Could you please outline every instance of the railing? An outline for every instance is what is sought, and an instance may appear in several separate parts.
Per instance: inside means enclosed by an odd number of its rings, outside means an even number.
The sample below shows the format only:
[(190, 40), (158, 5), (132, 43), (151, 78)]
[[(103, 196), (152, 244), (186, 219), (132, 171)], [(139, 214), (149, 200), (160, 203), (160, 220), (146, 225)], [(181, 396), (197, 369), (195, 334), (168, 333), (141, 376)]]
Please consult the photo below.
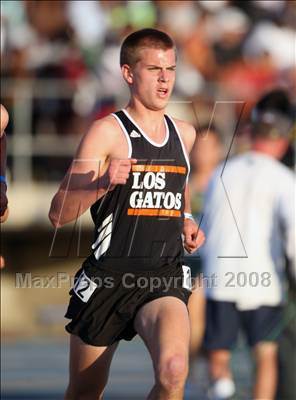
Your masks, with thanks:
[[(15, 80), (9, 79), (3, 79), (1, 83), (1, 98), (5, 105), (5, 99), (9, 99), (10, 104), (12, 104), (11, 115), (10, 117), (13, 121), (13, 132), (7, 139), (7, 155), (11, 157), (12, 161), (11, 173), (13, 177), (13, 184), (23, 182), (31, 183), (33, 179), (33, 156), (72, 156), (80, 137), (76, 135), (70, 135), (66, 136), (55, 134), (44, 134), (41, 132), (33, 136), (32, 127), (33, 103), (35, 98), (50, 99), (62, 99), (60, 98), (72, 99), (75, 93), (76, 88), (69, 81), (63, 80), (42, 80), (20, 79)], [(97, 91), (99, 94), (99, 87)]]
[[(58, 182), (51, 183), (46, 179), (37, 182), (34, 178), (33, 162), (35, 157), (44, 158), (45, 162), (48, 157), (72, 157), (80, 139), (81, 135), (64, 135), (56, 133), (48, 134), (41, 132), (33, 133), (33, 103), (35, 99), (72, 99), (77, 89), (70, 81), (61, 80), (2, 79), (1, 84), (1, 100), (4, 105), (9, 104), (10, 118), (12, 129), (11, 134), (7, 136), (7, 155), (9, 159), (9, 167), (7, 171), (8, 181), (8, 193), (10, 212), (10, 216), (3, 229), (22, 229), (35, 224), (49, 225), (47, 214), (52, 196), (58, 186)], [(102, 95), (102, 91), (98, 84), (94, 81), (98, 97)]]

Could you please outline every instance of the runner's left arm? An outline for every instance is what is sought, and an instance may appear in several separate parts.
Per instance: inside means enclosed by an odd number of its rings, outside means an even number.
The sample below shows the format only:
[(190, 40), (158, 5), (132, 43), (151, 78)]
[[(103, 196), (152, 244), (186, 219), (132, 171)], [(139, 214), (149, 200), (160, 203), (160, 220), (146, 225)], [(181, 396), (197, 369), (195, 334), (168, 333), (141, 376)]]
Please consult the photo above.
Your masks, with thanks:
[[(203, 231), (199, 227), (192, 216), (191, 212), (190, 191), (188, 181), (185, 188), (185, 197), (184, 220), (184, 225), (183, 229), (184, 239), (184, 248), (190, 253), (192, 253), (202, 246), (205, 240), (205, 236)], [(192, 125), (180, 120), (175, 120), (179, 130), (189, 158), (189, 155), (193, 147), (194, 143), (196, 139), (196, 131)]]

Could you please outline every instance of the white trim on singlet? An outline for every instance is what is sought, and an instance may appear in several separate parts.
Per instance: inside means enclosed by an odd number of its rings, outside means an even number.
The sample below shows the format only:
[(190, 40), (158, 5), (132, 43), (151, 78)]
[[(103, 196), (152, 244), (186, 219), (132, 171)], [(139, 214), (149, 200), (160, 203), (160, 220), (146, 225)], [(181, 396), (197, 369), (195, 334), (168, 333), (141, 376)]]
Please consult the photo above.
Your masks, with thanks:
[(131, 158), (132, 154), (132, 145), (131, 140), (127, 131), (125, 127), (120, 119), (115, 113), (111, 113), (112, 116), (115, 117), (115, 118), (119, 124), (126, 138), (128, 146), (128, 158)]
[(171, 117), (167, 115), (168, 119), (169, 118), (173, 125), (179, 138), (183, 152), (188, 168), (188, 172), (187, 174), (186, 181), (188, 182), (190, 171), (190, 163), (188, 154), (180, 133), (175, 122), (172, 117)]
[(164, 119), (166, 130), (166, 135), (164, 140), (162, 144), (157, 143), (150, 138), (149, 137), (138, 125), (130, 115), (126, 109), (122, 109), (122, 110), (125, 114), (136, 127), (144, 137), (149, 143), (156, 147), (161, 147), (165, 146), (168, 141), (169, 137), (169, 129), (165, 117)]

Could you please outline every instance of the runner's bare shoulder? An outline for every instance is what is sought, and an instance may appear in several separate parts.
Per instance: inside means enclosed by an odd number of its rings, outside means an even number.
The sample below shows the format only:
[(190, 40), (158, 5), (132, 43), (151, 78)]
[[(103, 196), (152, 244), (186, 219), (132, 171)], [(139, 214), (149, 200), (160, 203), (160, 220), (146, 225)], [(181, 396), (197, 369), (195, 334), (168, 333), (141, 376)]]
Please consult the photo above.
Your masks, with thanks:
[(88, 132), (84, 136), (79, 147), (78, 152), (80, 156), (87, 155), (84, 153), (90, 154), (99, 152), (102, 155), (115, 157), (116, 156), (123, 156), (127, 151), (127, 145), (126, 140), (119, 125), (116, 120), (111, 114), (101, 119), (94, 121)]
[(183, 120), (177, 119), (178, 118), (173, 118), (174, 121), (176, 125), (184, 143), (188, 152), (190, 152), (196, 138), (196, 131), (193, 125)]

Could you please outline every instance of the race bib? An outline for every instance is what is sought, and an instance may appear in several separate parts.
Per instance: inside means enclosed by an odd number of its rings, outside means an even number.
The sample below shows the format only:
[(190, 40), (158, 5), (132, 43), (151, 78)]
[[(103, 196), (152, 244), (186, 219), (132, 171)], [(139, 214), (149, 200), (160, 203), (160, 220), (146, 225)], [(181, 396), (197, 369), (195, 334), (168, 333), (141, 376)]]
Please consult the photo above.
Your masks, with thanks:
[(182, 287), (186, 289), (191, 291), (192, 290), (191, 277), (191, 271), (190, 267), (186, 266), (187, 265), (182, 265), (183, 275)]
[(79, 277), (73, 289), (75, 293), (82, 301), (86, 303), (89, 299), (97, 287), (97, 284), (94, 282), (89, 278), (87, 276), (84, 271), (83, 271)]

